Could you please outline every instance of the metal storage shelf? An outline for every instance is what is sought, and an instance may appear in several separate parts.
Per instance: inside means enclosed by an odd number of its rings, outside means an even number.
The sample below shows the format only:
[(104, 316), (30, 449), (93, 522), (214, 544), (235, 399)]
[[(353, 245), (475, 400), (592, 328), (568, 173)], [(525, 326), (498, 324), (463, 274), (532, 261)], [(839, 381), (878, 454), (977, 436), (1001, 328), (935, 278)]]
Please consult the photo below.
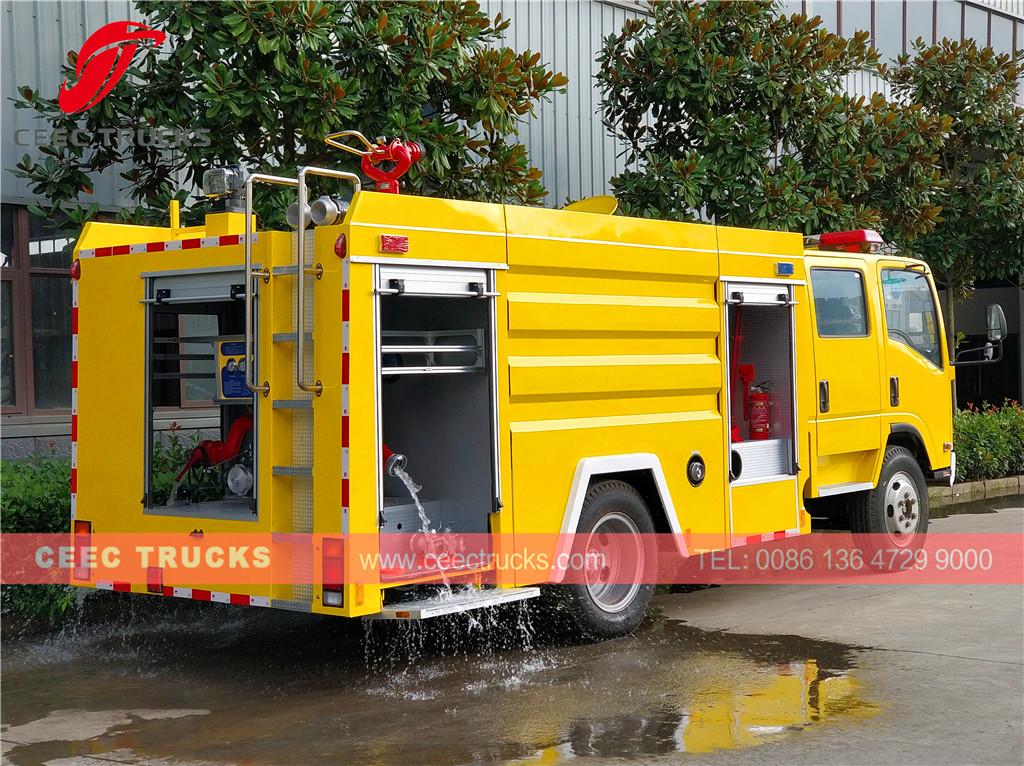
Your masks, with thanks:
[[(381, 354), (416, 359), (416, 363), (397, 365), (382, 365), (382, 375), (458, 374), (479, 372), (485, 370), (485, 359), (482, 329), (466, 330), (444, 330), (432, 331), (410, 330), (388, 330), (382, 332)], [(471, 363), (452, 364), (451, 355), (474, 355)], [(444, 340), (472, 338), (470, 343), (451, 343)], [(388, 343), (389, 339), (399, 342)]]

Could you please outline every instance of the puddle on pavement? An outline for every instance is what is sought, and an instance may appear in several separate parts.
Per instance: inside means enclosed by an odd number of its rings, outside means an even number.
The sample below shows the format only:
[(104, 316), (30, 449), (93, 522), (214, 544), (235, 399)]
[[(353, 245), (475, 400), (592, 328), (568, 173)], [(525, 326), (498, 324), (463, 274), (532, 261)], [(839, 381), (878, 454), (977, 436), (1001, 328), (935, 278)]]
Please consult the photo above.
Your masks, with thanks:
[(878, 712), (858, 680), (848, 647), (802, 639), (708, 633), (671, 621), (651, 620), (633, 637), (592, 645), (570, 646), (539, 642), (524, 628), (521, 605), (473, 630), (463, 616), (447, 624), (377, 625), (364, 633), (360, 625), (310, 616), (201, 605), (201, 609), (155, 610), (133, 607), (135, 620), (74, 627), (51, 639), (6, 641), (3, 682), (4, 764), (90, 764), (89, 754), (122, 763), (162, 764), (409, 763), (451, 764), (567, 761), (576, 758), (653, 758), (749, 747), (791, 736), (820, 725), (853, 724)]

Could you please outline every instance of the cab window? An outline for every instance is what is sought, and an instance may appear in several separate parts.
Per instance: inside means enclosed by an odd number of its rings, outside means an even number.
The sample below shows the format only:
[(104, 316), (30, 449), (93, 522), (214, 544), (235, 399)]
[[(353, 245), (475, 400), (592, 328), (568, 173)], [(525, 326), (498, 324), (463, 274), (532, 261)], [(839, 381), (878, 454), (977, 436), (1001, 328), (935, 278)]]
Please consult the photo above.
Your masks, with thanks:
[(942, 365), (937, 313), (929, 281), (923, 273), (914, 270), (896, 269), (883, 269), (881, 273), (884, 305), (889, 338), (911, 347), (937, 367)]
[(811, 278), (818, 335), (822, 337), (864, 337), (868, 335), (865, 289), (863, 276), (860, 271), (854, 269), (814, 268), (811, 272)]

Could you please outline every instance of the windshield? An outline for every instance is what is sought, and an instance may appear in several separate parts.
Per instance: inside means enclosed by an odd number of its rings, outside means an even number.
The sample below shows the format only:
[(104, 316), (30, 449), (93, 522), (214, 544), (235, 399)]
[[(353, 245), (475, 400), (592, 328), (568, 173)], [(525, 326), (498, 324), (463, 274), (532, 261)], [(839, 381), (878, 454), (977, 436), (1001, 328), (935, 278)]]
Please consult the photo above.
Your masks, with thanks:
[(942, 365), (937, 313), (928, 279), (923, 273), (912, 270), (883, 269), (881, 275), (887, 327), (889, 337), (911, 347), (939, 368)]

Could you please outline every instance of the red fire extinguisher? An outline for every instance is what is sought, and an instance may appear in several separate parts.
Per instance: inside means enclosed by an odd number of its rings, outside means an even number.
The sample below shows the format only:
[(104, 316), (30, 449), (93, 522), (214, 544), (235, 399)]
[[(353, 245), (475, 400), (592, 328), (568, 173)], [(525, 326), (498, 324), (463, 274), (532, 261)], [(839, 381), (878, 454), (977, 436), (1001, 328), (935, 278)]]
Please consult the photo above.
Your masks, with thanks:
[(770, 438), (770, 420), (771, 416), (769, 388), (763, 383), (758, 386), (751, 386), (749, 390), (749, 423), (750, 439), (755, 440), (765, 440)]

